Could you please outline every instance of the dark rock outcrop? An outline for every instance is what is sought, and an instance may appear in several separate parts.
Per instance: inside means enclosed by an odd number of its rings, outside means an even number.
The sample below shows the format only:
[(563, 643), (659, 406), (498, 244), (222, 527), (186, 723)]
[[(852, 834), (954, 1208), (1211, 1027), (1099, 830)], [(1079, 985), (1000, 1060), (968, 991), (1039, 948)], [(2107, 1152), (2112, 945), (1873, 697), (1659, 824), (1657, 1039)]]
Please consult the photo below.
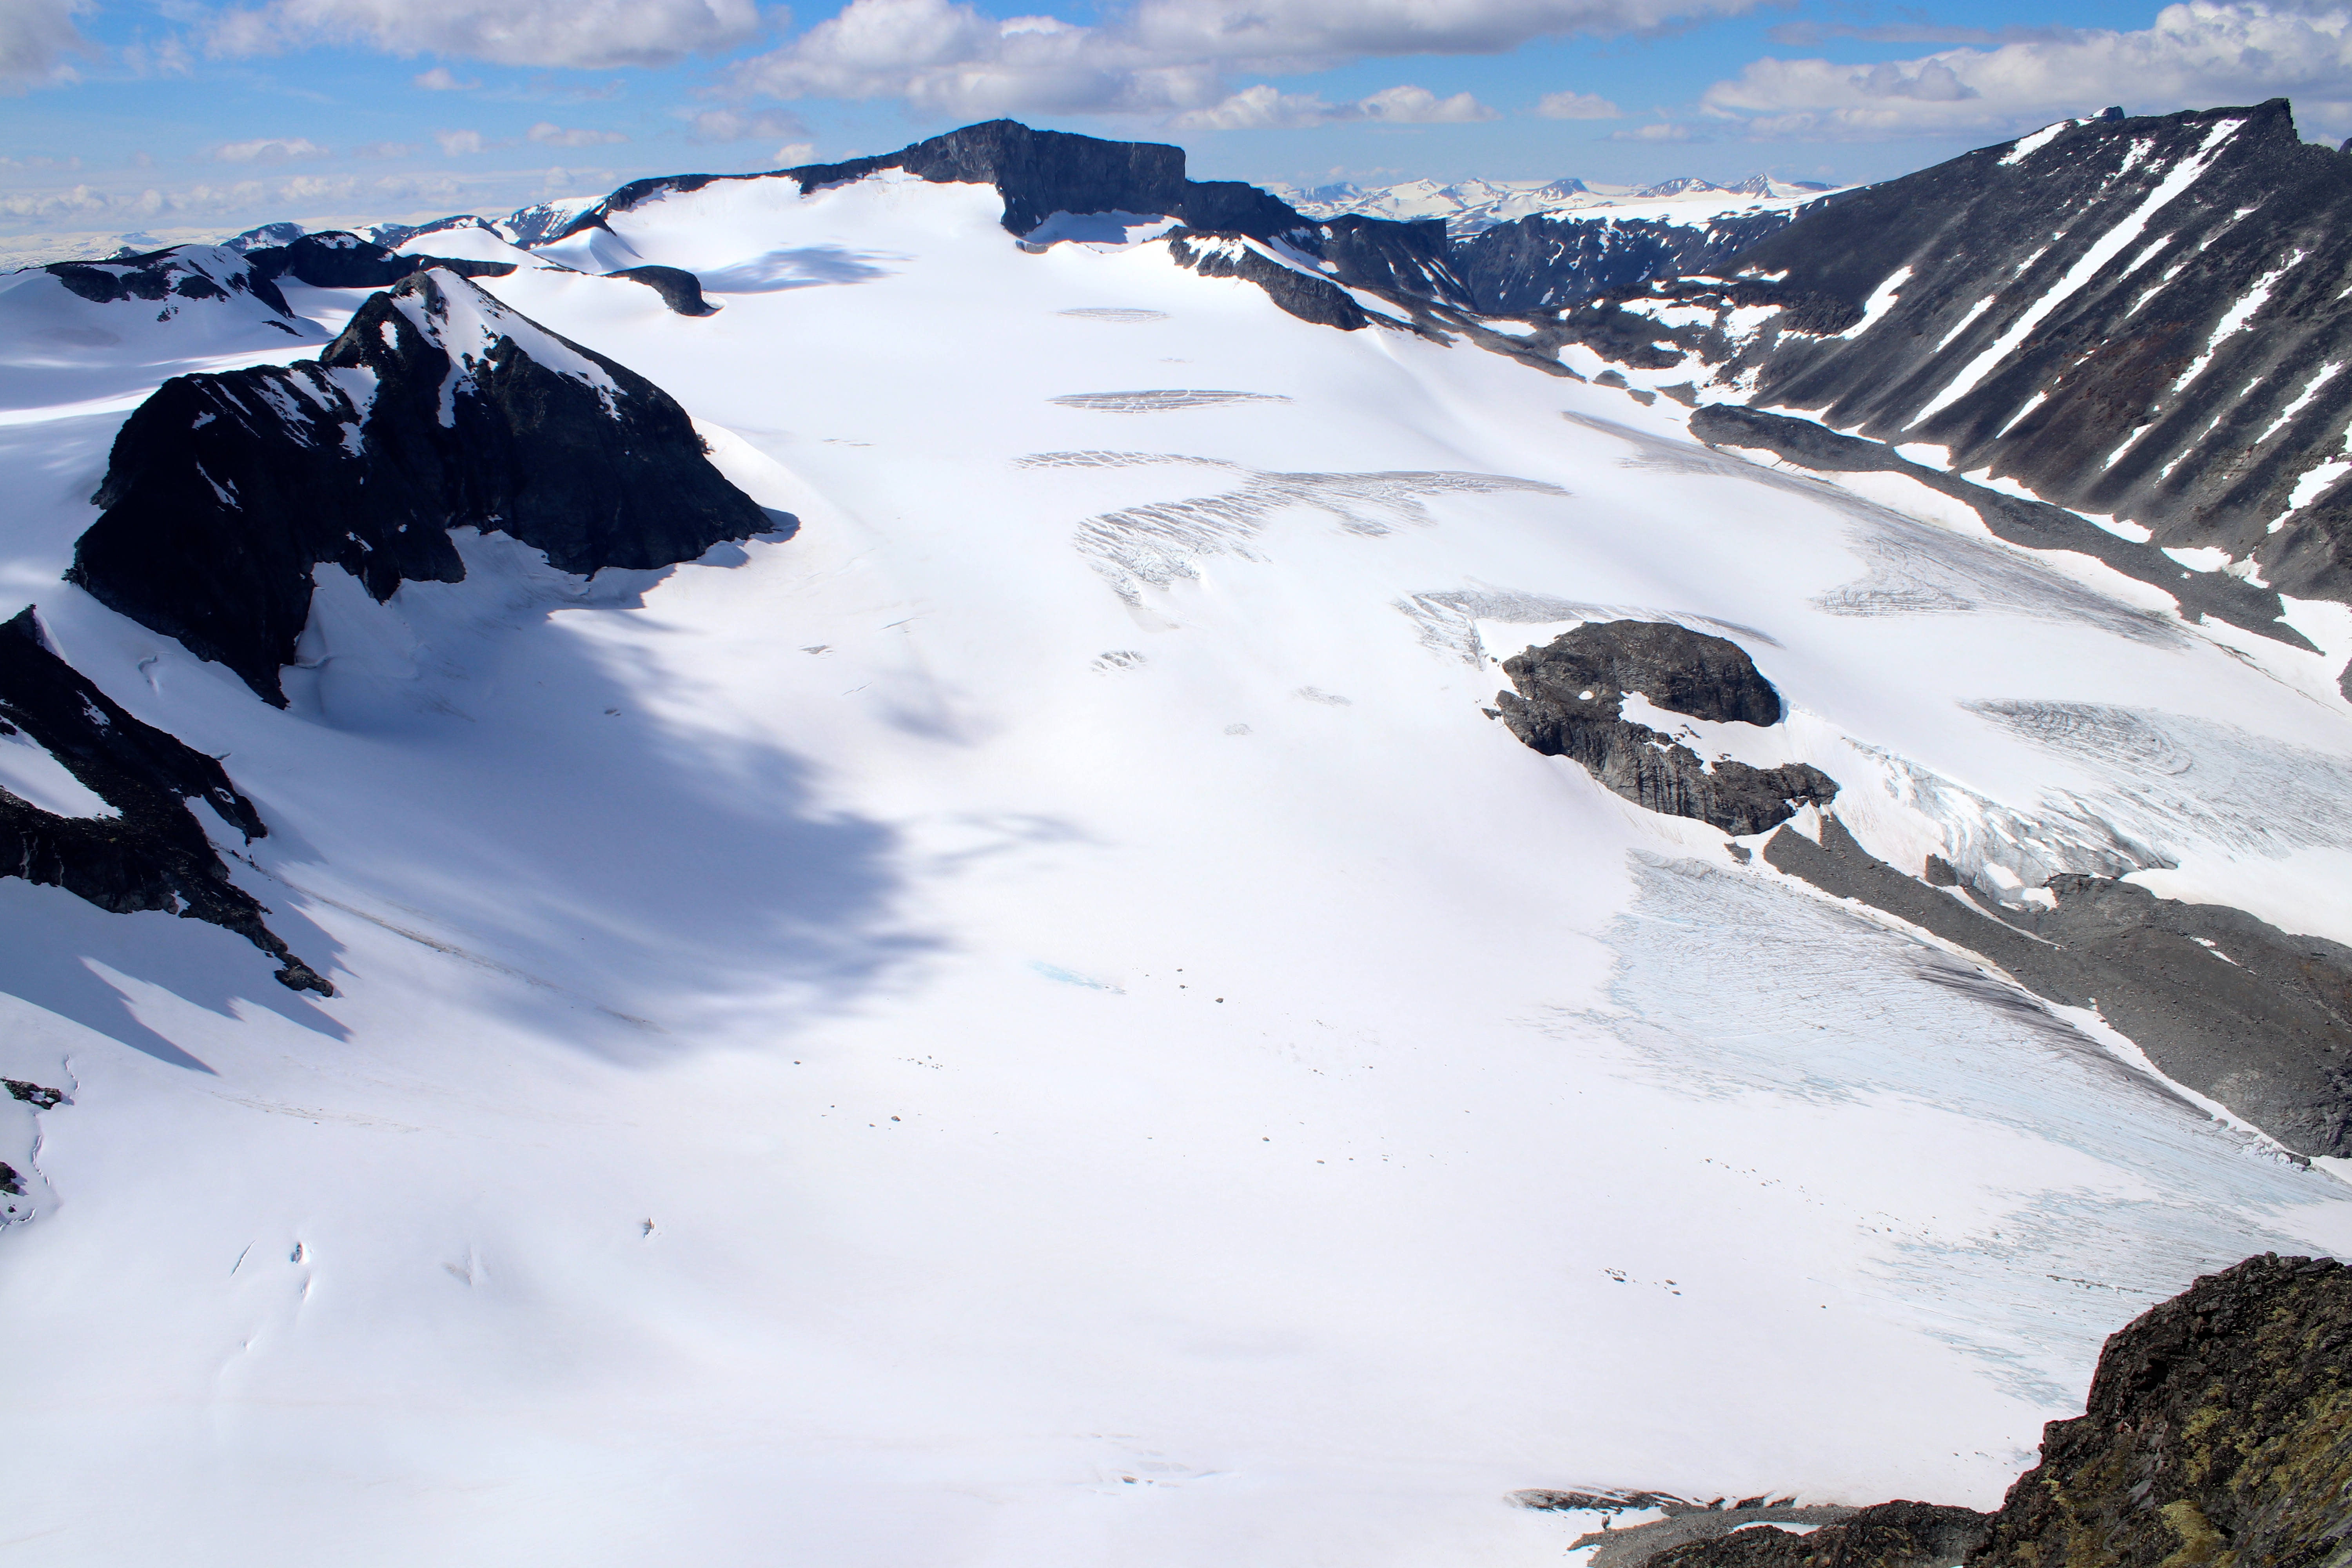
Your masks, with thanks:
[(1179, 264), (1205, 277), (1234, 277), (1259, 286), (1284, 310), (1305, 321), (1353, 331), (1368, 324), (1371, 318), (1347, 291), (1328, 279), (1278, 260), (1245, 236), (1205, 234), (1181, 228), (1166, 237), (1171, 255)]
[(1700, 278), (1612, 293), (1594, 302), (1645, 320), (1640, 341), (1663, 342), (1754, 405), (1816, 409), (1822, 423), (1879, 440), (1947, 447), (1953, 474), (1990, 470), (2062, 507), (2146, 526), (2157, 548), (2219, 548), (2294, 596), (2352, 599), (2352, 469), (2339, 465), (2352, 419), (2352, 308), (2341, 286), (2352, 265), (2352, 159), (2300, 139), (2284, 99), (2164, 116), (2071, 121), (1894, 181), (1828, 197)]
[(250, 296), (278, 316), (292, 320), (293, 313), (274, 280), (278, 272), (258, 267), (228, 247), (188, 246), (131, 255), (100, 262), (63, 262), (49, 264), (45, 269), (75, 295), (98, 304), (137, 300), (170, 305), (180, 300), (226, 300), (239, 295)]
[(1598, 294), (1640, 289), (1654, 279), (1714, 273), (1740, 252), (1788, 226), (1798, 215), (1783, 211), (1726, 215), (1692, 224), (1605, 216), (1535, 216), (1493, 226), (1451, 247), (1450, 266), (1472, 307), (1485, 313), (1507, 316), (1572, 306)]
[(1783, 827), (1762, 848), (1766, 863), (1841, 897), (1855, 898), (1987, 958), (2034, 994), (2063, 1005), (2091, 1007), (2139, 1047), (2165, 1076), (2221, 1104), (2302, 1155), (2352, 1156), (2352, 948), (2316, 937), (2290, 934), (2232, 908), (2164, 900), (2134, 883), (2079, 874), (2056, 876), (2046, 884), (2055, 906), (1987, 907), (1960, 889), (1945, 891), (1872, 857), (1832, 815), (1824, 815), (1819, 843)]
[(2193, 618), (2211, 617), (2295, 647), (2316, 651), (2307, 638), (2279, 618), (2284, 609), (2279, 594), (2222, 572), (2189, 572), (2153, 545), (2124, 539), (2061, 507), (2014, 496), (1906, 458), (1884, 443), (1840, 434), (1813, 422), (1730, 405), (1714, 405), (1695, 410), (1689, 426), (1694, 436), (1711, 445), (1768, 451), (1802, 467), (1823, 472), (1889, 472), (1903, 475), (1969, 505), (1997, 537), (2029, 549), (2070, 551), (2094, 558), (2133, 578), (2162, 588), (2179, 601), (2184, 614)]
[(330, 231), (300, 236), (283, 247), (248, 251), (246, 260), (257, 276), (271, 278), (289, 275), (308, 285), (324, 288), (387, 288), (417, 272), (436, 268), (466, 277), (504, 277), (515, 270), (511, 263), (404, 255), (348, 232)]
[(268, 701), (284, 705), (279, 679), (307, 620), (316, 565), (332, 563), (350, 572), (381, 602), (404, 581), (460, 581), (465, 569), (448, 533), (459, 526), (507, 532), (569, 573), (660, 567), (696, 558), (715, 543), (769, 531), (771, 518), (713, 469), (685, 411), (645, 378), (527, 320), (463, 279), (439, 270), (416, 273), (367, 300), (318, 361), (173, 378), (134, 412), (119, 435), (97, 503), (106, 510), (78, 542), (70, 577), (112, 608), (231, 668)]
[[(0, 731), (21, 732), (47, 751), (74, 778), (116, 810), (116, 816), (69, 817), (48, 812), (0, 789), (0, 874), (61, 888), (110, 912), (163, 910), (207, 921), (245, 937), (280, 963), (277, 978), (289, 987), (333, 994), (331, 985), (293, 955), (264, 922), (265, 909), (234, 882), (187, 802), (198, 799), (250, 843), (267, 832), (252, 804), (235, 790), (217, 762), (132, 716), (49, 648), (32, 608), (0, 625)], [(9, 1090), (17, 1099), (57, 1103), (57, 1091), (11, 1082)]]
[(631, 181), (571, 222), (562, 234), (606, 225), (607, 216), (666, 195), (692, 192), (718, 182), (791, 176), (804, 192), (900, 169), (930, 183), (992, 184), (1004, 199), (1003, 226), (1015, 235), (1026, 235), (1059, 211), (1078, 215), (1119, 212), (1175, 217), (1192, 227), (1267, 237), (1314, 226), (1293, 208), (1267, 193), (1241, 182), (1195, 182), (1186, 178), (1184, 150), (1173, 145), (1114, 142), (1066, 132), (1037, 131), (1007, 119), (961, 128), (885, 155), (743, 175), (681, 174)]
[(1339, 282), (1394, 298), (1409, 297), (1451, 305), (1475, 306), (1474, 290), (1457, 275), (1443, 220), (1400, 222), (1344, 214), (1320, 225), (1319, 252)]
[(1522, 742), (1539, 752), (1576, 760), (1607, 788), (1653, 811), (1705, 821), (1735, 836), (1763, 832), (1789, 819), (1802, 804), (1828, 805), (1839, 786), (1822, 771), (1801, 763), (1764, 770), (1724, 758), (1710, 765), (1672, 737), (1620, 716), (1625, 693), (1637, 690), (1654, 706), (1701, 720), (1771, 726), (1782, 720), (1781, 699), (1738, 644), (1667, 623), (1622, 621), (1588, 624), (1503, 662), (1517, 689), (1497, 694), (1504, 721)]
[(673, 312), (690, 317), (701, 317), (716, 313), (716, 310), (704, 297), (698, 276), (686, 269), (666, 266), (646, 265), (614, 271), (604, 276), (629, 279), (653, 289)]
[(1898, 1500), (1850, 1512), (1843, 1521), (1801, 1534), (1766, 1525), (1744, 1528), (1660, 1552), (1644, 1559), (1645, 1568), (1951, 1568), (1986, 1539), (1990, 1516), (1964, 1509)]
[(2013, 1485), (1969, 1568), (2334, 1568), (2352, 1559), (2352, 1271), (2333, 1260), (2271, 1256), (2254, 1257), (2156, 1306), (2107, 1341), (2082, 1415), (2045, 1426), (2041, 1462)]

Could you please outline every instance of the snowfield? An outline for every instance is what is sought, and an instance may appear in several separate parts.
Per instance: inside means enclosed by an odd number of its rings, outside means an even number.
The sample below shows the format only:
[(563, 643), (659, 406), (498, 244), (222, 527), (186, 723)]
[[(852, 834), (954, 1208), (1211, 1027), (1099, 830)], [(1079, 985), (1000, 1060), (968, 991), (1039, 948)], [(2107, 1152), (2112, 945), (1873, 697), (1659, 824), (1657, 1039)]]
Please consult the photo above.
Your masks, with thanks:
[[(1775, 731), (1717, 725), (1700, 751), (1826, 769), (1863, 843), (1907, 870), (1932, 851), (1999, 879), (2095, 853), (2173, 898), (2231, 900), (2288, 929), (2352, 942), (2352, 712), (2336, 689), (2352, 614), (2305, 606), (2321, 654), (2176, 616), (2162, 595), (2080, 558), (2037, 559), (1961, 518), (1792, 476), (1691, 443), (1679, 409), (1380, 327), (1346, 334), (1283, 315), (1255, 285), (1181, 270), (1158, 242), (1015, 243), (992, 189), (883, 175), (808, 195), (768, 178), (650, 201), (481, 283), (514, 310), (650, 378), (690, 410), (729, 478), (800, 524), (670, 571), (566, 578), (508, 539), (464, 534), (465, 583), (405, 584), (385, 606), (326, 566), (286, 710), (60, 581), (121, 418), (166, 375), (313, 354), (365, 295), (292, 285), (300, 337), (253, 324), (251, 300), (91, 305), (37, 272), (0, 282), (1, 616), (34, 602), (58, 649), (133, 713), (215, 756), (271, 826), (238, 875), (337, 996), (291, 994), (228, 931), (0, 879), (0, 1074), (67, 1090), (54, 1110), (0, 1100), (0, 1155), (26, 1174), (0, 1279), (12, 1344), (11, 1562), (29, 1565), (788, 1563), (856, 1568), (1551, 1565), (1585, 1521), (1506, 1502), (1536, 1486), (1994, 1505), (2053, 1418), (2076, 1413), (2102, 1339), (2150, 1302), (2250, 1252), (2352, 1249), (2352, 1188), (2168, 1091), (2103, 1039), (1924, 937), (1731, 854), (1716, 829), (1642, 812), (1491, 718), (1501, 658), (1584, 618), (1666, 617), (1739, 641), (1791, 710)], [(688, 319), (611, 268), (690, 268), (719, 310)], [(52, 788), (0, 744), (0, 784)]]

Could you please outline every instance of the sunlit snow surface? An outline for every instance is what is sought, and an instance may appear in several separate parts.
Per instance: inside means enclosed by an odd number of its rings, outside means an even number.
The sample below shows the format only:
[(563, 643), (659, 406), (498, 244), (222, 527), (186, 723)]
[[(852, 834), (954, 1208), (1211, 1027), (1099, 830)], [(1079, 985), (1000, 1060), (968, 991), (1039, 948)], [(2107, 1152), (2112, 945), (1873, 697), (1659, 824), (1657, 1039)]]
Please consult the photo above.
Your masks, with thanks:
[[(2082, 1392), (2102, 1336), (2197, 1273), (2255, 1250), (2352, 1246), (2347, 1190), (2194, 1110), (1971, 966), (1727, 855), (1714, 830), (1644, 815), (1487, 718), (1504, 655), (1587, 616), (1651, 615), (1739, 637), (1794, 710), (1777, 733), (1717, 739), (1822, 765), (1864, 841), (1909, 868), (1931, 848), (2014, 878), (2053, 842), (2124, 857), (2174, 897), (2261, 889), (2267, 919), (2352, 940), (2340, 808), (2264, 826), (2244, 780), (2335, 796), (2352, 743), (2330, 659), (2177, 622), (2142, 587), (1689, 446), (1672, 415), (1465, 346), (1295, 321), (1250, 284), (1179, 270), (1160, 246), (1017, 247), (989, 190), (890, 178), (802, 196), (788, 180), (725, 184), (643, 206), (544, 259), (698, 268), (719, 312), (683, 319), (641, 285), (538, 267), (488, 284), (516, 310), (652, 378), (688, 405), (731, 478), (803, 525), (672, 571), (566, 579), (508, 541), (462, 535), (467, 582), (406, 586), (383, 608), (327, 568), (285, 711), (58, 582), (122, 415), (164, 374), (306, 352), (141, 318), (43, 404), (30, 350), (0, 342), (12, 517), (0, 582), (112, 696), (225, 764), (272, 826), (242, 875), (338, 997), (296, 996), (226, 932), (0, 880), (0, 1071), (70, 1090), (39, 1122), (34, 1220), (5, 1234), (13, 1562), (182, 1563), (1503, 1564), (1556, 1563), (1579, 1522), (1505, 1504), (1528, 1486), (1990, 1503)], [(96, 312), (38, 279), (0, 297), (10, 334)], [(295, 289), (314, 345), (362, 296)], [(10, 1100), (0, 1157), (26, 1169), (34, 1121)]]

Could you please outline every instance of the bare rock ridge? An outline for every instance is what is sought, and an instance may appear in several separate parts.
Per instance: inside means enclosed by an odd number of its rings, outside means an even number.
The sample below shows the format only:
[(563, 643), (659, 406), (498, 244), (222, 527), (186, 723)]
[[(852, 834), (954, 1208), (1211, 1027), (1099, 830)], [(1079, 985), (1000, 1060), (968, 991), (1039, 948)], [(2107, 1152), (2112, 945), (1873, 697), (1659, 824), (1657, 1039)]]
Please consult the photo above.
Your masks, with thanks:
[(1672, 737), (1620, 716), (1626, 693), (1638, 692), (1654, 706), (1705, 721), (1772, 727), (1784, 717), (1780, 698), (1738, 644), (1665, 622), (1591, 622), (1505, 661), (1503, 668), (1517, 689), (1497, 694), (1500, 713), (1516, 736), (1540, 753), (1574, 759), (1608, 789), (1653, 811), (1705, 821), (1736, 836), (1764, 832), (1788, 820), (1801, 805), (1827, 805), (1838, 792), (1835, 780), (1806, 763), (1761, 770), (1727, 758), (1709, 763)]
[(46, 811), (0, 788), (0, 874), (62, 889), (111, 912), (161, 910), (207, 921), (243, 936), (280, 963), (277, 978), (290, 988), (332, 994), (331, 987), (266, 927), (264, 906), (235, 883), (188, 803), (198, 799), (249, 843), (268, 832), (253, 805), (234, 788), (217, 762), (130, 714), (50, 648), (32, 607), (0, 626), (0, 732), (23, 734), (47, 751), (75, 779), (115, 809), (116, 816), (66, 816)]
[(1766, 1524), (1713, 1535), (1643, 1557), (1647, 1568), (1951, 1568), (1987, 1537), (1988, 1517), (1972, 1510), (1899, 1500), (1848, 1512), (1843, 1519), (1801, 1535)]
[(880, 156), (744, 175), (683, 174), (644, 179), (625, 184), (572, 221), (563, 233), (607, 226), (606, 218), (659, 195), (698, 190), (714, 182), (789, 176), (805, 192), (890, 170), (901, 170), (931, 183), (992, 184), (1004, 199), (1003, 226), (1014, 235), (1026, 235), (1059, 211), (1078, 215), (1118, 212), (1173, 217), (1198, 230), (1247, 234), (1261, 238), (1314, 226), (1286, 203), (1242, 182), (1197, 182), (1186, 179), (1184, 150), (1171, 145), (1112, 142), (1071, 133), (1035, 131), (1011, 120), (1001, 120), (966, 127)]
[(267, 700), (284, 705), (279, 669), (293, 661), (320, 566), (341, 566), (382, 602), (405, 581), (458, 582), (465, 574), (450, 530), (499, 531), (546, 553), (559, 570), (588, 575), (608, 567), (651, 569), (694, 559), (717, 542), (769, 532), (775, 521), (715, 470), (684, 409), (645, 378), (527, 320), (464, 279), (439, 268), (414, 273), (368, 300), (319, 360), (173, 378), (136, 410), (119, 433), (97, 503), (106, 510), (79, 541), (68, 576), (110, 607), (233, 670)]
[(79, 297), (100, 303), (136, 300), (167, 304), (187, 300), (223, 300), (247, 293), (290, 321), (295, 316), (277, 281), (285, 276), (320, 288), (384, 288), (417, 271), (437, 267), (467, 277), (506, 276), (514, 270), (512, 264), (399, 254), (347, 232), (298, 235), (284, 245), (239, 250), (228, 246), (184, 246), (90, 262), (50, 263), (45, 269)]
[(1991, 962), (2035, 994), (2063, 1005), (2091, 1007), (2141, 1048), (2166, 1077), (2225, 1106), (2301, 1155), (2352, 1156), (2352, 949), (2321, 938), (2287, 933), (2234, 908), (2164, 900), (2134, 883), (2081, 874), (2053, 876), (2047, 885), (2055, 907), (1990, 907), (1961, 889), (1907, 875), (1870, 855), (1833, 815), (1824, 814), (1818, 844), (1784, 826), (1762, 847), (1763, 859), (1779, 870), (1901, 918)]
[(1814, 423), (1726, 403), (1695, 409), (1689, 424), (1693, 435), (1710, 445), (1766, 451), (1817, 472), (1887, 472), (1900, 474), (1971, 506), (1996, 537), (2032, 549), (2069, 551), (2093, 557), (2129, 576), (2166, 589), (2191, 619), (2208, 616), (2313, 652), (2310, 641), (2280, 618), (2284, 607), (2278, 593), (2222, 572), (2189, 572), (2156, 547), (2122, 538), (2059, 506), (2017, 497), (1906, 458), (1885, 443), (1843, 435)]
[(1537, 216), (1497, 224), (1450, 245), (1449, 265), (1462, 285), (1460, 297), (1479, 312), (1506, 316), (1569, 306), (1612, 290), (1639, 289), (1654, 279), (1713, 274), (1741, 251), (1790, 226), (1797, 214), (1784, 211), (1728, 215), (1700, 223), (1594, 216), (1559, 218)]
[[(2352, 1271), (2335, 1260), (2263, 1254), (2197, 1281), (2110, 1336), (2102, 1351), (2082, 1415), (2045, 1425), (2039, 1463), (2014, 1481), (1996, 1513), (1901, 1500), (1863, 1509), (1762, 1506), (1763, 1499), (1712, 1510), (1651, 1494), (1516, 1493), (1525, 1507), (1659, 1507), (1665, 1519), (1580, 1537), (1576, 1547), (1594, 1546), (1592, 1568), (2318, 1568), (2352, 1564)], [(1816, 1526), (1799, 1535), (1769, 1521)]]
[(2352, 599), (2352, 465), (2343, 461), (2352, 415), (2352, 303), (2342, 293), (2352, 261), (2352, 156), (2301, 141), (2284, 99), (2251, 107), (2071, 121), (1885, 184), (1827, 198), (1704, 276), (1603, 296), (1559, 324), (1569, 337), (1633, 365), (1643, 345), (1659, 364), (1687, 359), (1749, 405), (1817, 410), (1822, 423), (1878, 440), (1948, 447), (1949, 471), (2011, 479), (2056, 505), (2148, 528), (2153, 547), (2220, 549), (2280, 591), (2302, 597)]

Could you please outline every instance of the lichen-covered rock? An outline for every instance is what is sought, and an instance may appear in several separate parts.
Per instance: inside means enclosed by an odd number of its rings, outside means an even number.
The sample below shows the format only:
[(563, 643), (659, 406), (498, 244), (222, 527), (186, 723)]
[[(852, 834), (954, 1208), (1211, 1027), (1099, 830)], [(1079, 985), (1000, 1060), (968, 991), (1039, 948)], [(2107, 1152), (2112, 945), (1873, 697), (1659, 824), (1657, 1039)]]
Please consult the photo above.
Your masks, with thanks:
[(1818, 769), (1801, 763), (1764, 770), (1725, 758), (1709, 765), (1686, 745), (1621, 715), (1625, 694), (1637, 691), (1656, 707), (1706, 721), (1774, 725), (1783, 717), (1780, 697), (1736, 643), (1667, 623), (1621, 621), (1587, 624), (1504, 662), (1517, 690), (1498, 693), (1497, 707), (1513, 733), (1537, 752), (1574, 759), (1610, 790), (1651, 810), (1706, 822), (1736, 837), (1763, 832), (1789, 819), (1804, 804), (1827, 805), (1836, 795), (1838, 784)]
[(1801, 1534), (1766, 1524), (1755, 1525), (1674, 1547), (1648, 1558), (1643, 1568), (1952, 1568), (1986, 1537), (1990, 1516), (1963, 1508), (1896, 1500), (1853, 1511), (1842, 1521)]
[(1970, 1568), (2335, 1568), (2352, 1563), (2352, 1271), (2333, 1260), (2254, 1257), (2157, 1306), (2107, 1341), (2082, 1416), (2046, 1426), (2041, 1463), (2013, 1484)]

